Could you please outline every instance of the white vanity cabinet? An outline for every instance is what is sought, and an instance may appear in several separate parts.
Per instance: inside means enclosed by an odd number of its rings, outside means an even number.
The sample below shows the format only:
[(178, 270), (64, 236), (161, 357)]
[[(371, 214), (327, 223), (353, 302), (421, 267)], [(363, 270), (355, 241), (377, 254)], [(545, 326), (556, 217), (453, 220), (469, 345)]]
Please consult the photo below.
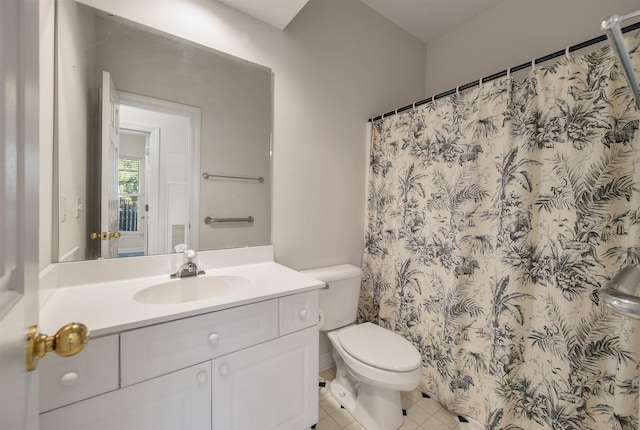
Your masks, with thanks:
[[(318, 421), (318, 331), (317, 327), (318, 291), (313, 290), (140, 328), (108, 336), (108, 341), (93, 346), (97, 355), (83, 357), (83, 353), (61, 361), (66, 367), (53, 372), (48, 368), (42, 368), (41, 381), (72, 373), (91, 374), (108, 373), (109, 383), (94, 387), (89, 380), (70, 397), (61, 383), (41, 391), (41, 404), (46, 407), (40, 417), (40, 430), (121, 429), (152, 430), (305, 430)], [(119, 357), (119, 369), (114, 372), (102, 366), (103, 356), (109, 357), (110, 368)], [(74, 360), (92, 371), (74, 372)]]
[(156, 325), (121, 333), (121, 385), (126, 386), (232, 352), (273, 339), (278, 338), (278, 325), (279, 301), (274, 299)]
[(169, 430), (208, 430), (211, 426), (211, 361), (184, 369), (138, 384), (114, 391), (57, 409), (40, 415), (40, 430), (47, 430)]
[(40, 361), (39, 368), (40, 410), (47, 411), (111, 391), (119, 389), (119, 359), (118, 334), (104, 337), (91, 339), (81, 354), (67, 358), (63, 358), (51, 353), (44, 359)]
[(302, 430), (317, 422), (318, 388), (318, 327), (312, 327), (232, 354), (213, 359), (213, 430), (237, 430), (257, 429), (281, 430), (292, 429)]

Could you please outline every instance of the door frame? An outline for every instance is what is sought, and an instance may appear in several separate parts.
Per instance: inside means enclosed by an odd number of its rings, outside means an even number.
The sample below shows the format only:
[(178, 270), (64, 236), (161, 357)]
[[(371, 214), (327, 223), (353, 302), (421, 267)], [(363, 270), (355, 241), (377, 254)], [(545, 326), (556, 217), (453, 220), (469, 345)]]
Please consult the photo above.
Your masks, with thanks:
[(149, 206), (149, 213), (155, 213), (156, 217), (145, 216), (144, 222), (139, 224), (144, 228), (143, 234), (144, 238), (144, 255), (153, 255), (158, 254), (158, 240), (157, 235), (149, 234), (158, 230), (158, 218), (157, 214), (159, 210), (158, 203), (158, 187), (159, 175), (160, 129), (157, 127), (149, 127), (142, 125), (126, 122), (121, 122), (121, 131), (139, 134), (145, 136), (145, 153), (146, 157), (145, 161), (144, 184), (144, 204)]
[(200, 224), (199, 220), (200, 180), (201, 114), (200, 108), (150, 97), (119, 91), (120, 101), (121, 105), (126, 105), (152, 111), (186, 117), (189, 123), (188, 155), (189, 169), (190, 169), (188, 186), (189, 200), (189, 231), (188, 236), (189, 242), (188, 246), (192, 249), (198, 249)]
[(21, 430), (38, 430), (38, 371), (28, 372), (26, 368), (26, 348), (28, 327), (38, 324), (39, 312), (39, 143), (39, 78), (40, 5), (38, 0), (3, 0), (0, 6), (0, 49), (3, 53), (3, 60), (0, 71), (0, 177), (0, 297), (0, 427)]

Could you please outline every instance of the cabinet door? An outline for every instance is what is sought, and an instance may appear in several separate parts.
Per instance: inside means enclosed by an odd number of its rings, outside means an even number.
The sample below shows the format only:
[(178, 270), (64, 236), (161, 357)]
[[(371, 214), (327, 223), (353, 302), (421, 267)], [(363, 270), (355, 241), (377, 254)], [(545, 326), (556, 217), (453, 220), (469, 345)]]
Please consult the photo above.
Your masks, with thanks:
[(316, 326), (231, 354), (213, 360), (213, 430), (298, 430), (309, 427), (318, 422), (318, 330)]
[(105, 394), (45, 413), (40, 415), (40, 430), (209, 430), (211, 423), (211, 361), (185, 369), (132, 386)]

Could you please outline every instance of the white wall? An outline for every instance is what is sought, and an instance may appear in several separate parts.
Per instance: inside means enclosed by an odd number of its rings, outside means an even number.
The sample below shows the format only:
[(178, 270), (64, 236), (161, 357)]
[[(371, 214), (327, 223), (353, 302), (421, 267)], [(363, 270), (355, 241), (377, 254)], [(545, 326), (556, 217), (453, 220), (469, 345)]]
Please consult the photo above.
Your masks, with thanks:
[(622, 15), (640, 7), (638, 0), (507, 0), (487, 11), (476, 16), (459, 27), (455, 28), (428, 44), (427, 49), (426, 98), (506, 69), (532, 60), (601, 35), (600, 22), (612, 14)]
[(367, 119), (424, 93), (425, 45), (356, 0), (311, 0), (283, 32), (215, 2), (207, 0), (156, 1), (134, 0), (83, 0), (88, 4), (107, 10), (124, 17), (271, 68), (274, 74), (274, 129), (272, 238), (278, 262), (299, 269), (342, 263), (360, 264), (361, 259), (365, 200), (365, 136)]

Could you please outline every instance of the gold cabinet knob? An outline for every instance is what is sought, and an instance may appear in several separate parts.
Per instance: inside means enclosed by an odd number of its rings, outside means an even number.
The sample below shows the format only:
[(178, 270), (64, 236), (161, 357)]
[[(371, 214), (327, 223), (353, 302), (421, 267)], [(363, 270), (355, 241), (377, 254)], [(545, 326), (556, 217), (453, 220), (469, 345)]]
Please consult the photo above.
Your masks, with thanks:
[(39, 333), (37, 326), (30, 327), (28, 334), (27, 346), (26, 367), (27, 371), (33, 371), (37, 366), (38, 361), (48, 353), (53, 351), (58, 355), (62, 357), (68, 357), (76, 354), (82, 350), (86, 345), (89, 339), (90, 335), (88, 328), (83, 324), (79, 323), (71, 323), (64, 326), (53, 336), (49, 336)]

